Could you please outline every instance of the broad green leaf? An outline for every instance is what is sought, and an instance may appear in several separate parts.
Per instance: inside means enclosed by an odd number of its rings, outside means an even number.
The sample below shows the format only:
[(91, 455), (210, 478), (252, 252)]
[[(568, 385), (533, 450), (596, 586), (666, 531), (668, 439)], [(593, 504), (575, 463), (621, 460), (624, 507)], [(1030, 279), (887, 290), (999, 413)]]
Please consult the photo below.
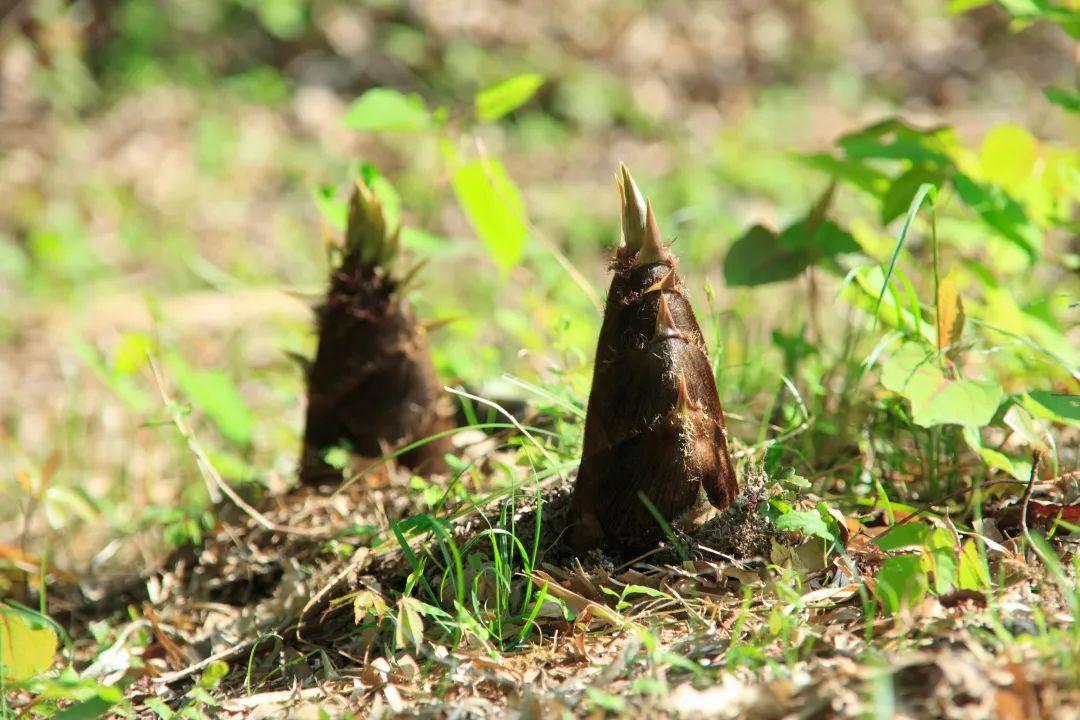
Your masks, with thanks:
[(830, 220), (822, 220), (811, 230), (812, 223), (809, 218), (792, 225), (785, 229), (778, 238), (781, 245), (791, 249), (806, 249), (812, 261), (816, 263), (824, 258), (840, 254), (859, 252), (861, 248), (850, 233)]
[(957, 579), (958, 584), (961, 589), (976, 590), (984, 590), (989, 588), (990, 584), (989, 572), (978, 552), (978, 549), (974, 540), (968, 539), (963, 545), (960, 552)]
[[(1031, 410), (1038, 415), (1055, 421), (1080, 427), (1080, 395), (1074, 395), (1044, 391), (1034, 391), (1027, 394), (1027, 398), (1031, 403), (1026, 403)], [(1037, 406), (1032, 408), (1031, 404)]]
[(806, 535), (832, 541), (837, 540), (817, 510), (811, 511), (790, 511), (777, 518), (775, 522), (776, 529), (785, 532), (799, 532)]
[(399, 610), (397, 618), (395, 634), (395, 646), (399, 649), (405, 649), (411, 645), (414, 650), (418, 652), (423, 641), (423, 622), (420, 612), (420, 604), (415, 598), (403, 597), (398, 602)]
[(937, 293), (936, 312), (936, 328), (938, 351), (942, 352), (958, 343), (961, 337), (965, 321), (963, 305), (956, 283), (954, 273), (950, 272), (940, 280)]
[(228, 374), (220, 370), (199, 370), (192, 368), (180, 355), (174, 354), (168, 357), (168, 366), (176, 379), (182, 393), (191, 404), (213, 421), (225, 438), (239, 445), (248, 445), (251, 439), (254, 420), (251, 412), (233, 381)]
[(874, 542), (882, 551), (889, 551), (909, 547), (923, 545), (930, 530), (926, 524), (911, 522), (896, 526), (876, 538)]
[(229, 671), (229, 665), (222, 661), (213, 661), (202, 673), (198, 681), (198, 686), (205, 689), (211, 689), (216, 688), (227, 675)]
[(888, 558), (882, 565), (876, 577), (875, 592), (884, 609), (891, 614), (905, 607), (910, 607), (918, 603), (925, 597), (928, 587), (928, 578), (922, 567), (920, 555), (901, 555)]
[(963, 436), (968, 446), (977, 453), (985, 464), (990, 468), (1002, 471), (1020, 481), (1026, 481), (1030, 473), (1030, 464), (1017, 458), (1013, 458), (999, 451), (983, 446), (981, 437), (978, 428), (971, 426), (963, 427)]
[(905, 213), (911, 205), (912, 201), (922, 186), (928, 184), (938, 187), (942, 178), (942, 171), (932, 166), (924, 164), (916, 164), (891, 182), (881, 201), (880, 218), (882, 225), (887, 225)]
[(1028, 217), (1023, 207), (1001, 187), (979, 183), (962, 173), (957, 173), (952, 177), (952, 182), (959, 198), (979, 215), (980, 219), (1001, 237), (1016, 245), (1025, 252), (1031, 262), (1037, 261), (1042, 252), (1042, 234)]
[(793, 250), (780, 244), (778, 236), (773, 230), (761, 225), (755, 225), (734, 242), (725, 257), (724, 266), (725, 281), (729, 287), (752, 286), (792, 279), (802, 273), (810, 265), (808, 253), (798, 250)]
[(1044, 88), (1044, 94), (1049, 101), (1059, 106), (1072, 113), (1080, 113), (1080, 92), (1064, 88), (1052, 87)]
[(45, 671), (51, 666), (58, 647), (58, 638), (53, 628), (43, 623), (41, 627), (35, 627), (32, 614), (6, 607), (0, 607), (0, 662), (3, 666), (4, 682), (21, 682), (31, 678)]
[(837, 158), (825, 153), (820, 153), (800, 157), (801, 161), (808, 166), (826, 173), (835, 180), (841, 181), (858, 188), (876, 197), (882, 196), (890, 186), (890, 178), (883, 172), (858, 161)]
[(456, 197), (477, 234), (499, 266), (505, 271), (517, 264), (523, 256), (528, 230), (525, 220), (525, 207), (520, 192), (499, 161), (490, 159), (473, 161), (456, 168), (452, 182)]
[(813, 233), (808, 233), (810, 223), (808, 218), (792, 224), (779, 235), (762, 225), (754, 225), (730, 247), (724, 262), (725, 281), (730, 286), (753, 286), (793, 279), (809, 267), (828, 257), (857, 251), (861, 248), (848, 232), (829, 220), (819, 222)]
[(475, 109), (477, 117), (482, 121), (488, 122), (495, 121), (513, 111), (530, 100), (543, 84), (545, 80), (544, 76), (536, 73), (516, 75), (483, 90), (475, 97)]
[(96, 696), (89, 699), (70, 705), (52, 716), (52, 720), (97, 720), (105, 716), (110, 709), (117, 703), (106, 697)]
[(431, 124), (431, 116), (420, 97), (414, 94), (406, 95), (392, 89), (379, 87), (369, 90), (352, 102), (345, 116), (344, 125), (350, 129), (358, 131), (406, 131), (423, 129)]
[(1027, 24), (1042, 20), (1053, 22), (1074, 39), (1080, 39), (1080, 14), (1075, 5), (1068, 2), (1056, 2), (1052, 0), (997, 0), (997, 4), (1007, 10), (1016, 21)]
[(956, 538), (952, 532), (945, 528), (937, 528), (931, 532), (927, 539), (925, 559), (928, 565), (927, 570), (933, 574), (934, 592), (939, 595), (950, 592), (956, 586), (958, 561)]
[(388, 606), (384, 598), (379, 594), (367, 589), (362, 589), (356, 593), (353, 600), (354, 623), (359, 626), (369, 614), (381, 621), (386, 614)]
[(956, 424), (968, 426), (983, 426), (991, 421), (1003, 397), (1003, 390), (994, 383), (970, 380), (955, 380), (947, 378), (936, 363), (934, 356), (918, 343), (906, 342), (883, 365), (881, 381), (884, 387), (905, 397), (911, 404), (913, 422), (923, 427), (947, 424)]
[(837, 143), (843, 150), (846, 157), (855, 160), (870, 159), (893, 160), (907, 160), (913, 163), (928, 163), (945, 166), (950, 163), (947, 151), (954, 141), (950, 130), (943, 126), (923, 130), (912, 127), (897, 118), (891, 118), (842, 137)]
[(985, 136), (979, 151), (980, 164), (984, 178), (1003, 187), (1014, 190), (1030, 177), (1039, 155), (1039, 143), (1030, 132), (1017, 125), (1003, 124), (994, 127)]

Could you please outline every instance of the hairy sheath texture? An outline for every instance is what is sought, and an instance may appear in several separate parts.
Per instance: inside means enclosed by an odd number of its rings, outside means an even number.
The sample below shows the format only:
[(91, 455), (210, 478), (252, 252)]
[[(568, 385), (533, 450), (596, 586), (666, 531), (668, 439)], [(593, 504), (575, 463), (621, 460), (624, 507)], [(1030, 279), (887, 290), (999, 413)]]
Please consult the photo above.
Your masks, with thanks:
[(663, 536), (663, 527), (639, 496), (644, 495), (668, 524), (678, 527), (710, 503), (719, 509), (730, 505), (738, 490), (730, 458), (722, 409), (700, 329), (676, 269), (677, 259), (663, 246), (651, 205), (645, 203), (624, 166), (619, 182), (623, 214), (623, 238), (613, 262), (614, 274), (607, 297), (587, 413), (583, 453), (574, 495), (576, 521), (570, 540), (579, 549), (595, 547), (632, 551), (654, 544)]
[[(339, 481), (342, 474), (323, 460), (327, 449), (344, 445), (361, 457), (377, 458), (452, 426), (449, 414), (440, 404), (440, 386), (433, 367), (424, 329), (416, 322), (412, 306), (401, 294), (401, 283), (391, 270), (397, 254), (397, 231), (388, 231), (381, 206), (369, 188), (360, 180), (351, 198), (345, 245), (340, 264), (332, 271), (326, 301), (317, 311), (319, 339), (316, 357), (308, 373), (308, 405), (300, 477), (305, 484)], [(402, 455), (398, 460), (414, 470), (435, 472), (442, 469), (442, 456), (449, 444), (436, 440)]]

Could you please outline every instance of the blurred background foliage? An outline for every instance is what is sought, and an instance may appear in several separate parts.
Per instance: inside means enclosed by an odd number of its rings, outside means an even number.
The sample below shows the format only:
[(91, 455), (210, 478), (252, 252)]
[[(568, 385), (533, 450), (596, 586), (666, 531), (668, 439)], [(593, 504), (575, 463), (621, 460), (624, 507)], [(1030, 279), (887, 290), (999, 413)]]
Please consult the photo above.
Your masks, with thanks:
[[(405, 225), (404, 244), (412, 257), (428, 261), (411, 296), (432, 329), (436, 365), (445, 381), (495, 396), (523, 394), (506, 374), (544, 385), (582, 405), (587, 394), (607, 261), (618, 235), (612, 172), (627, 161), (673, 240), (706, 332), (739, 455), (796, 468), (823, 488), (865, 494), (879, 484), (913, 497), (996, 472), (1022, 477), (1029, 446), (1047, 443), (1047, 427), (1074, 425), (1076, 408), (1056, 398), (1077, 390), (1078, 153), (1077, 10), (1069, 4), (835, 0), (702, 3), (685, 0), (371, 0), (15, 0), (4, 6), (0, 40), (0, 489), (17, 500), (0, 508), (0, 542), (51, 553), (65, 569), (114, 569), (161, 554), (161, 527), (172, 542), (196, 538), (214, 521), (196, 466), (171, 425), (146, 357), (153, 354), (225, 478), (281, 491), (293, 482), (302, 412), (302, 377), (288, 353), (310, 355), (314, 342), (309, 308), (323, 286), (344, 190), (365, 167)], [(948, 382), (967, 399), (937, 408), (913, 379), (926, 356), (939, 374), (919, 382)], [(961, 299), (968, 321), (941, 342), (942, 287)], [(919, 473), (933, 477), (932, 490), (905, 487)], [(1054, 459), (1076, 464), (1074, 439)]]

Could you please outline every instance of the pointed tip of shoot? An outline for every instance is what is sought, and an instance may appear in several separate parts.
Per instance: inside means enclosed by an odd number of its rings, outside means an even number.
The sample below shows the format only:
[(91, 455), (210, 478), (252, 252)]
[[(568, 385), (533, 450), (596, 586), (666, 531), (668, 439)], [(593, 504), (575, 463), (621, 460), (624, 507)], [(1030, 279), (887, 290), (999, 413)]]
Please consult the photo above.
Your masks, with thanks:
[(650, 201), (646, 201), (646, 216), (644, 238), (634, 263), (634, 267), (655, 263), (671, 264), (671, 257), (663, 243), (657, 221)]
[(345, 250), (347, 254), (357, 253), (364, 262), (386, 265), (394, 258), (398, 248), (400, 227), (391, 232), (389, 231), (381, 201), (371, 188), (361, 179), (357, 179), (349, 202), (347, 222)]
[(634, 253), (640, 249), (645, 239), (647, 206), (646, 202), (625, 164), (620, 163), (619, 170), (616, 180), (620, 195), (620, 199), (622, 223), (623, 245)]
[(684, 376), (680, 372), (679, 379), (678, 397), (676, 403), (676, 410), (679, 415), (687, 415), (691, 412), (699, 409), (699, 407), (690, 397), (687, 384)]
[(645, 290), (645, 294), (656, 292), (678, 292), (676, 284), (676, 273), (672, 268), (665, 276)]
[(678, 328), (672, 315), (665, 295), (661, 294), (658, 303), (654, 339), (665, 339), (673, 337), (682, 337), (682, 333)]

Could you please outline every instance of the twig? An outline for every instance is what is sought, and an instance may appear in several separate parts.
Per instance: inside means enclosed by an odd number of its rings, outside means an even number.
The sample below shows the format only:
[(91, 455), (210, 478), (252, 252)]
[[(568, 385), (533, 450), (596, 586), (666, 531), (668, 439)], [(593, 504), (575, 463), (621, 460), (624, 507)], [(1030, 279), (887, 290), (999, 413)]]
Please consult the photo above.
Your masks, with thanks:
[(187, 422), (167, 390), (159, 367), (152, 354), (147, 352), (148, 360), (162, 399), (172, 417), (172, 422), (194, 456), (198, 467), (213, 497), (219, 492), (224, 495), (259, 525), (268, 531), (312, 537), (328, 537), (327, 531), (319, 531), (278, 524), (267, 518), (247, 502), (222, 478), (201, 446)]
[[(187, 678), (203, 670), (215, 662), (228, 660), (242, 654), (258, 643), (263, 637), (245, 641), (227, 648), (185, 668), (153, 678), (154, 683), (160, 685), (170, 685)], [(294, 627), (289, 627), (281, 633), (293, 631)]]
[(1028, 523), (1028, 515), (1030, 499), (1033, 493), (1034, 484), (1043, 455), (1042, 450), (1036, 449), (1033, 452), (1033, 457), (1031, 470), (1027, 484), (1022, 498), (1021, 507), (1021, 528), (1026, 540), (1031, 544), (1031, 540)]

